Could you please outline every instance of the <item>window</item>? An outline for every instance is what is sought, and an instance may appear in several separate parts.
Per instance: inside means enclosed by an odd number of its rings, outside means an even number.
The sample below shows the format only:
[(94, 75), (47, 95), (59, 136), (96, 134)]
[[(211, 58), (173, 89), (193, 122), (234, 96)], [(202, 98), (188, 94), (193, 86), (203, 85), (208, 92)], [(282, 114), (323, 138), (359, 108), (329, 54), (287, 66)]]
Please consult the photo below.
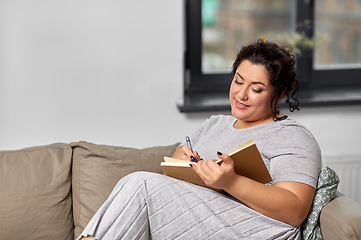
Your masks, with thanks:
[(361, 1), (357, 0), (344, 1), (330, 0), (239, 0), (185, 0), (186, 26), (186, 45), (184, 71), (184, 100), (178, 107), (183, 112), (218, 110), (226, 110), (230, 109), (228, 97), (229, 86), (232, 80), (231, 71), (232, 64), (240, 47), (263, 36), (270, 41), (295, 43), (297, 77), (301, 85), (299, 94), (300, 106), (317, 106), (351, 104), (361, 104), (361, 27)]

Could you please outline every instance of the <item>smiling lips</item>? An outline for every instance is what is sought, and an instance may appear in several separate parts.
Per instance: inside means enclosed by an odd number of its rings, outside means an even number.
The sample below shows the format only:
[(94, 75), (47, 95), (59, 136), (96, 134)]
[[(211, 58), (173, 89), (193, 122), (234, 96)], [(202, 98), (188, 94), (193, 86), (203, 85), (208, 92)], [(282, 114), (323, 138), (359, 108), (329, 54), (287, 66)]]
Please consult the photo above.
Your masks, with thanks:
[(237, 100), (235, 100), (235, 106), (239, 109), (248, 109), (250, 106), (244, 104)]

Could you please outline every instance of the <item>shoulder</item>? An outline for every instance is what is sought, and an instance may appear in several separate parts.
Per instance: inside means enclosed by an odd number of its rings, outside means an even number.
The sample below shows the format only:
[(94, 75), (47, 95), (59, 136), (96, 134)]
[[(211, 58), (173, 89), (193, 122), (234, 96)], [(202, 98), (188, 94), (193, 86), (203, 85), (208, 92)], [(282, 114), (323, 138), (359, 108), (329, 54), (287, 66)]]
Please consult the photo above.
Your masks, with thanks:
[(263, 150), (273, 157), (287, 154), (300, 157), (301, 155), (308, 156), (309, 158), (321, 160), (321, 150), (315, 138), (312, 134), (306, 127), (299, 123), (293, 120), (283, 120), (279, 122), (275, 122), (274, 131), (269, 136), (267, 142), (264, 147)]
[(310, 131), (310, 130), (300, 123), (294, 120), (290, 120), (286, 119), (279, 122), (277, 122), (278, 128), (278, 133), (276, 136), (289, 139), (290, 138), (296, 138), (301, 139), (305, 138), (308, 139), (313, 142), (317, 142), (316, 141), (313, 135)]
[(301, 182), (309, 185), (315, 188), (318, 176), (322, 163), (321, 150), (316, 140), (310, 131), (303, 125), (293, 120), (282, 120), (276, 124), (276, 130), (273, 135), (269, 139), (264, 149), (264, 153), (270, 160), (270, 170), (274, 182), (289, 181)]
[(294, 120), (285, 119), (285, 120), (267, 123), (262, 125), (256, 126), (255, 129), (257, 128), (260, 132), (263, 137), (263, 140), (266, 145), (283, 144), (293, 144), (292, 139), (296, 141), (303, 139), (308, 139), (313, 142), (316, 141), (312, 134), (306, 127)]
[(316, 140), (310, 131), (306, 127), (299, 123), (293, 120), (284, 120), (279, 122), (277, 131), (271, 136), (267, 145), (268, 150), (273, 152), (276, 155), (289, 154), (300, 157), (301, 155), (306, 156), (309, 158), (320, 160), (321, 158), (321, 150)]

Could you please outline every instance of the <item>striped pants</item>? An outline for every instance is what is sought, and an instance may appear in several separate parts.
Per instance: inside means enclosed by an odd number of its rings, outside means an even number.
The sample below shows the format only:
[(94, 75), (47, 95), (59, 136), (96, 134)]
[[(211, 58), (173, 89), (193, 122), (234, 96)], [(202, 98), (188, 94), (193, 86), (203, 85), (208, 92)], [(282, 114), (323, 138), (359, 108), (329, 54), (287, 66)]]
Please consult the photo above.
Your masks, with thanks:
[(267, 217), (249, 208), (237, 200), (233, 198), (206, 188), (201, 187), (156, 173), (138, 172), (127, 175), (119, 181), (108, 198), (95, 214), (84, 230), (79, 239), (83, 236), (91, 236), (96, 239), (101, 240), (132, 239), (260, 239), (300, 239), (299, 227), (292, 226)]

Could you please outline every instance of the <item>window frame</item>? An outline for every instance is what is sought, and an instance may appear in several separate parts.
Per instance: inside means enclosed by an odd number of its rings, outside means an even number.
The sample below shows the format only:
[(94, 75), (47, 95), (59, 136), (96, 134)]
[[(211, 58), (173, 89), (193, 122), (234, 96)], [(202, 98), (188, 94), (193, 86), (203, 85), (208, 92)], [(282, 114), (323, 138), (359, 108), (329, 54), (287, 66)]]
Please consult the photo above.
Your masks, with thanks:
[(201, 0), (186, 0), (186, 40), (185, 63), (185, 92), (198, 92), (221, 91), (228, 90), (228, 84), (226, 84), (227, 80), (230, 78), (230, 74), (217, 73), (207, 74), (202, 74), (202, 37), (201, 32), (202, 28), (201, 9)]
[[(230, 110), (228, 96), (229, 87), (232, 80), (232, 73), (202, 73), (202, 23), (201, 14), (202, 0), (185, 0), (185, 34), (184, 77), (184, 97), (182, 102), (178, 105), (179, 111), (184, 112), (215, 111)], [(313, 50), (303, 49), (303, 54), (296, 58), (296, 76), (300, 83), (299, 95), (300, 107), (317, 106), (328, 106), (357, 104), (361, 104), (361, 68), (329, 69), (313, 69)], [(295, 0), (295, 22), (300, 23), (310, 19), (312, 27), (306, 29), (301, 24), (297, 24), (296, 32), (304, 32), (307, 37), (312, 38), (314, 30), (313, 28), (314, 18), (314, 1)], [(287, 107), (283, 102), (278, 105), (282, 108)]]

